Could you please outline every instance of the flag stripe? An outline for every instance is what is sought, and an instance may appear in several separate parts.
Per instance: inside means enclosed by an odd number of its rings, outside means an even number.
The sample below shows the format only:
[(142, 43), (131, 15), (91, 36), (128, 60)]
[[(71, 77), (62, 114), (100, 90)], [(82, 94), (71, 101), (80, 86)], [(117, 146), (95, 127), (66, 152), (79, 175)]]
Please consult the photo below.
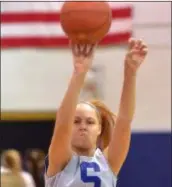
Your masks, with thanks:
[[(22, 2), (18, 3), (14, 2), (6, 2), (2, 4), (1, 19), (1, 48), (20, 47), (57, 47), (64, 46), (68, 44), (68, 39), (61, 27), (60, 22), (60, 10), (63, 3), (59, 2), (28, 2), (30, 3)], [(123, 43), (127, 41), (132, 34), (132, 6), (128, 4), (124, 5), (116, 2), (111, 4), (110, 4), (112, 11), (112, 24), (110, 29), (106, 37), (102, 40), (101, 44), (112, 44)]]
[[(45, 1), (40, 2), (38, 1), (17, 1), (2, 1), (1, 4), (1, 12), (34, 12), (50, 12), (48, 11), (56, 12), (60, 12), (61, 9), (64, 3), (65, 2), (61, 2)], [(113, 9), (119, 9), (128, 7), (132, 7), (133, 5), (133, 3), (131, 2), (120, 2), (114, 1), (112, 2), (108, 2), (112, 10)]]
[[(8, 37), (6, 38), (2, 38), (1, 41), (1, 47), (4, 48), (24, 47), (56, 47), (60, 46), (61, 47), (65, 47), (67, 46), (69, 42), (68, 38), (64, 37), (19, 37), (21, 38), (15, 37)], [(132, 34), (131, 32), (125, 32), (123, 33), (119, 32), (121, 33), (111, 34), (107, 35), (101, 42), (100, 45), (107, 45), (114, 44), (125, 43)]]
[[(45, 12), (49, 11), (53, 11), (60, 12), (61, 9), (64, 3), (64, 1), (59, 2), (51, 1), (17, 1), (2, 1), (1, 4), (1, 12), (21, 12), (36, 11), (34, 12), (41, 11)], [(131, 2), (114, 1), (112, 2), (108, 2), (109, 6), (110, 4), (111, 9), (131, 7), (133, 6), (133, 3)]]
[[(60, 22), (60, 13), (58, 12), (37, 12), (31, 11), (33, 12), (7, 12), (1, 13), (1, 23), (14, 23), (25, 22), (23, 23), (32, 22)], [(131, 17), (132, 12), (131, 7), (125, 7), (127, 8), (112, 9), (112, 19), (125, 18)]]
[[(43, 36), (47, 37), (52, 36), (52, 37), (57, 36), (62, 37), (60, 36), (65, 36), (65, 34), (61, 27), (60, 23), (56, 23), (52, 22), (54, 23), (43, 24), (45, 23), (30, 23), (8, 24), (2, 24), (1, 31), (1, 37), (14, 37), (12, 36), (21, 37), (26, 36), (30, 37), (35, 36)], [(126, 19), (122, 20), (118, 19), (118, 20), (112, 22), (112, 24), (108, 34), (121, 32), (125, 32), (131, 30), (131, 24), (132, 24), (130, 19)]]

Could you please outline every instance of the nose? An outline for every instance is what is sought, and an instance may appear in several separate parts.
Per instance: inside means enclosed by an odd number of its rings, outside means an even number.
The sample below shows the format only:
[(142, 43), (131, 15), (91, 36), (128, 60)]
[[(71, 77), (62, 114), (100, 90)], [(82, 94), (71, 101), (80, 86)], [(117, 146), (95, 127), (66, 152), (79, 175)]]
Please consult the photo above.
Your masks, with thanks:
[(87, 126), (85, 122), (82, 122), (79, 126), (79, 130), (82, 131), (86, 131), (87, 130)]

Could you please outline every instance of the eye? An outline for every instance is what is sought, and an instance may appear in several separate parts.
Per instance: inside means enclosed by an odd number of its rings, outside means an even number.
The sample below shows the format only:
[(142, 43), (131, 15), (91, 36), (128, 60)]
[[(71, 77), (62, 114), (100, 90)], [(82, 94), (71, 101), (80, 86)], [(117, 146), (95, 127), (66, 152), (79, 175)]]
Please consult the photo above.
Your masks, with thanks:
[(96, 123), (95, 122), (93, 119), (89, 119), (88, 118), (87, 123), (91, 125)]
[(78, 124), (82, 121), (79, 119), (75, 119), (74, 122), (76, 124)]

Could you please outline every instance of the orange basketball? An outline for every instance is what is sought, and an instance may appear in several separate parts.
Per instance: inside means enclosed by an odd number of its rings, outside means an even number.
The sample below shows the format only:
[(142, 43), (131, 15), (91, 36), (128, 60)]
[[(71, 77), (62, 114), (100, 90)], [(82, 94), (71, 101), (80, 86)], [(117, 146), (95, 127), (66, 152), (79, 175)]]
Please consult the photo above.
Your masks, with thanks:
[(61, 11), (61, 16), (60, 16), (62, 28), (66, 35), (75, 42), (78, 43), (92, 43), (99, 42), (107, 33), (111, 25), (112, 17), (111, 9), (108, 3), (106, 2), (73, 2), (68, 1), (63, 4)]

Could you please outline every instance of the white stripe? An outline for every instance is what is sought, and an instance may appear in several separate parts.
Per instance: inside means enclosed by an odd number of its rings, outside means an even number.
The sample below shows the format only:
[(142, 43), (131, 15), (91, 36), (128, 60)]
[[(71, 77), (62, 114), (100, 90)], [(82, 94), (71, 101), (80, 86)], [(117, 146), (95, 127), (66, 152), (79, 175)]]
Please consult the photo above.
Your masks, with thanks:
[(117, 2), (113, 1), (115, 2), (109, 2), (110, 6), (110, 7), (115, 9), (115, 8), (119, 9), (117, 8), (123, 8), (132, 7), (133, 3), (134, 2)]
[[(11, 24), (2, 24), (1, 27), (1, 37), (10, 37), (14, 36), (19, 37), (28, 36), (64, 36), (64, 33), (62, 29), (60, 24), (50, 23), (39, 23), (13, 24), (9, 23)], [(114, 20), (112, 23), (112, 25), (109, 31), (109, 33), (112, 33), (123, 32), (131, 30), (131, 19), (117, 19), (119, 20)]]
[[(53, 11), (60, 11), (61, 8), (64, 2), (2, 2), (1, 5), (1, 12), (17, 12), (34, 11), (48, 11), (46, 12)], [(110, 6), (113, 8), (124, 8), (129, 6), (133, 3), (129, 2), (109, 2)]]
[(60, 10), (63, 3), (64, 2), (2, 2), (1, 8), (1, 12), (17, 12), (15, 11), (19, 12), (32, 11), (38, 12), (36, 11), (58, 11)]

